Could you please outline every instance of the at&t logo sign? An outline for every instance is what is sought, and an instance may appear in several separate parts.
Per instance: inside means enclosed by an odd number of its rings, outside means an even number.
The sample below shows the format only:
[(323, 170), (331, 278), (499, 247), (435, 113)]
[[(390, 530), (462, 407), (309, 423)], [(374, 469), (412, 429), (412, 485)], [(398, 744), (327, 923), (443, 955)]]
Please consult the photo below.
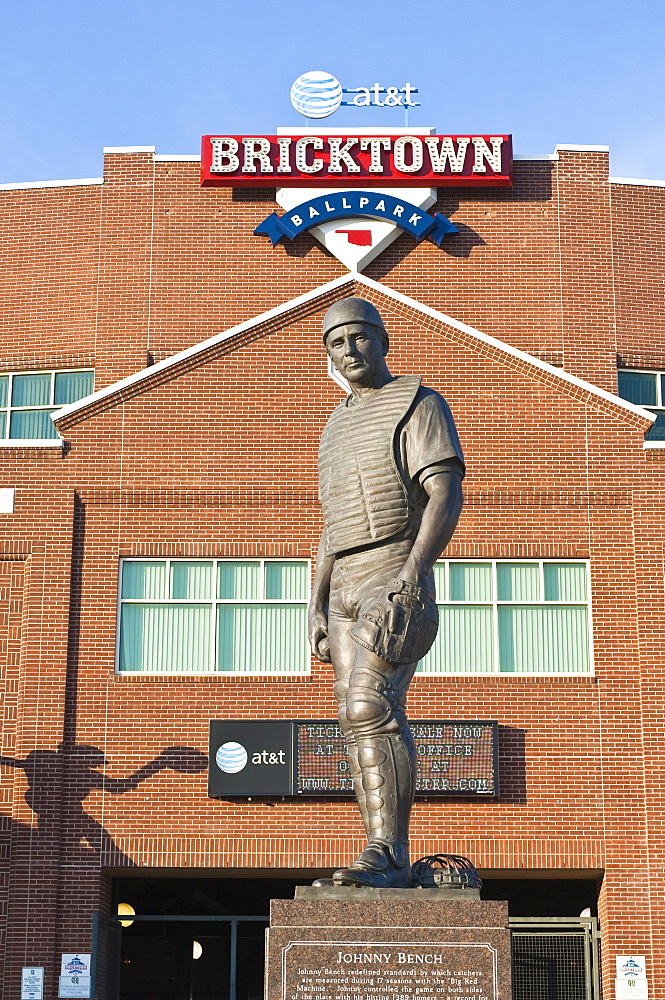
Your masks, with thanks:
[(292, 728), (290, 722), (212, 721), (210, 725), (210, 743), (208, 793), (215, 797), (283, 795), (290, 794), (292, 785), (293, 739)]
[(324, 71), (314, 71), (304, 73), (296, 79), (291, 88), (291, 102), (296, 111), (310, 119), (319, 119), (331, 116), (340, 106), (373, 107), (401, 107), (405, 109), (421, 106), (411, 98), (419, 91), (408, 83), (401, 88), (393, 86), (381, 87), (377, 82), (370, 87), (344, 89), (336, 77)]
[[(228, 774), (236, 774), (245, 768), (249, 760), (248, 752), (242, 744), (235, 742), (228, 742), (220, 746), (215, 757), (218, 768)], [(277, 765), (286, 763), (284, 750), (273, 751), (261, 750), (251, 754), (251, 765)]]

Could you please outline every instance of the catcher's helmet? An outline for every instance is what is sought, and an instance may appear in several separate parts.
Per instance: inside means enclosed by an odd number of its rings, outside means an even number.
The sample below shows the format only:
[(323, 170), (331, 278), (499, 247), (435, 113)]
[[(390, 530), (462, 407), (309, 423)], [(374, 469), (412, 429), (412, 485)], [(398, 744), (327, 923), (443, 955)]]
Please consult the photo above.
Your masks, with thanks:
[(338, 327), (354, 323), (364, 323), (379, 329), (387, 341), (387, 334), (381, 317), (376, 307), (366, 300), (359, 297), (347, 297), (336, 302), (327, 310), (323, 322), (322, 334), (324, 345), (330, 332)]

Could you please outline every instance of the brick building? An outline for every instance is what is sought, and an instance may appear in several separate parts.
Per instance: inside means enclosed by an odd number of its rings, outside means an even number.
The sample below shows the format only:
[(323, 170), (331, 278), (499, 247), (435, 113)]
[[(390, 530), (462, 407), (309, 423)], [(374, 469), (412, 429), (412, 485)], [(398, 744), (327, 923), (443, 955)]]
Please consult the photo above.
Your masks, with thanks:
[[(273, 188), (200, 188), (197, 163), (145, 149), (108, 150), (102, 179), (2, 187), (3, 314), (0, 377), (2, 693), (1, 938), (6, 999), (19, 996), (21, 967), (45, 967), (45, 998), (57, 996), (61, 956), (98, 951), (98, 995), (123, 997), (233, 999), (261, 997), (262, 922), (268, 899), (328, 871), (363, 845), (357, 808), (349, 797), (210, 798), (202, 765), (210, 720), (334, 719), (331, 670), (304, 652), (302, 625), (310, 568), (322, 526), (316, 491), (316, 445), (327, 415), (344, 396), (327, 369), (319, 333), (323, 311), (339, 297), (358, 293), (379, 307), (391, 336), (391, 370), (416, 372), (450, 401), (468, 459), (464, 513), (440, 570), (442, 612), (454, 633), (446, 654), (425, 663), (409, 689), (410, 718), (498, 721), (500, 795), (420, 797), (412, 815), (412, 856), (445, 850), (469, 856), (481, 871), (486, 898), (508, 898), (519, 933), (552, 922), (593, 950), (595, 917), (602, 933), (603, 998), (615, 997), (616, 956), (644, 956), (652, 1000), (665, 1000), (664, 688), (662, 482), (665, 442), (658, 410), (665, 412), (664, 251), (653, 230), (665, 200), (665, 184), (609, 178), (607, 149), (560, 146), (552, 157), (516, 161), (512, 189), (440, 188), (437, 206), (460, 230), (440, 247), (402, 235), (359, 275), (350, 272), (308, 235), (275, 250), (252, 231), (275, 206)], [(154, 921), (134, 921), (115, 950), (117, 922), (104, 920), (123, 902)], [(551, 971), (542, 997), (585, 995), (552, 986)], [(201, 959), (191, 959), (192, 939), (203, 945)]]

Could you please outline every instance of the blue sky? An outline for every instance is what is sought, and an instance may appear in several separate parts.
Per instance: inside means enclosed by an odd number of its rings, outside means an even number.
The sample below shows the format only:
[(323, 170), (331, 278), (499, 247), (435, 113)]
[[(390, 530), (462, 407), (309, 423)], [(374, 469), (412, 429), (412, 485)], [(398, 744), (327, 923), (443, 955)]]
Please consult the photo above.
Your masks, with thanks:
[[(548, 4), (533, 0), (413, 0), (399, 3), (339, 0), (328, 4), (191, 0), (190, 4), (151, 0), (57, 0), (15, 0), (5, 6), (0, 31), (0, 183), (101, 176), (103, 146), (153, 145), (163, 154), (198, 153), (201, 134), (213, 132), (271, 134), (276, 126), (304, 123), (288, 102), (291, 82), (305, 70), (322, 69), (336, 75), (344, 87), (414, 84), (423, 106), (410, 112), (411, 125), (432, 125), (441, 133), (512, 133), (517, 154), (550, 154), (557, 143), (609, 144), (612, 175), (665, 180), (665, 123), (662, 116), (665, 87), (665, 3), (661, 0), (557, 0)], [(399, 126), (404, 122), (401, 111), (343, 108), (320, 124)]]

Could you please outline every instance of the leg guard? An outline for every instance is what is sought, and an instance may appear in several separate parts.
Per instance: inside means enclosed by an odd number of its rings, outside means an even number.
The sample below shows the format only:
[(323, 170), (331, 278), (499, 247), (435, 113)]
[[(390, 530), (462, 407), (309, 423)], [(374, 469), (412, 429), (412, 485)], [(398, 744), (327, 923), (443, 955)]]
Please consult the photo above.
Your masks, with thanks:
[(404, 713), (405, 694), (393, 687), (385, 676), (378, 671), (365, 667), (354, 672), (346, 700), (346, 718), (351, 738), (349, 745), (356, 744), (364, 798), (362, 811), (369, 843), (367, 847), (350, 867), (336, 871), (332, 879), (338, 884), (378, 887), (407, 887), (411, 885), (408, 849), (408, 826), (414, 791), (416, 762), (415, 747)]
[(412, 885), (408, 846), (408, 825), (414, 789), (414, 769), (408, 746), (400, 733), (358, 738), (358, 758), (362, 776), (368, 822), (368, 845), (348, 868), (338, 869), (332, 877), (335, 884), (385, 888), (406, 888)]
[(408, 831), (408, 824), (414, 792), (414, 767), (409, 748), (401, 733), (389, 735), (358, 738), (358, 756), (362, 777), (369, 823), (368, 838), (370, 842), (380, 842), (390, 846), (404, 845), (406, 850)]
[(334, 688), (335, 696), (338, 702), (338, 715), (339, 723), (347, 745), (350, 773), (352, 778), (354, 790), (366, 834), (369, 839), (369, 820), (366, 805), (366, 798), (358, 756), (358, 747), (356, 739), (347, 718), (347, 705), (348, 681), (340, 680), (335, 683)]

